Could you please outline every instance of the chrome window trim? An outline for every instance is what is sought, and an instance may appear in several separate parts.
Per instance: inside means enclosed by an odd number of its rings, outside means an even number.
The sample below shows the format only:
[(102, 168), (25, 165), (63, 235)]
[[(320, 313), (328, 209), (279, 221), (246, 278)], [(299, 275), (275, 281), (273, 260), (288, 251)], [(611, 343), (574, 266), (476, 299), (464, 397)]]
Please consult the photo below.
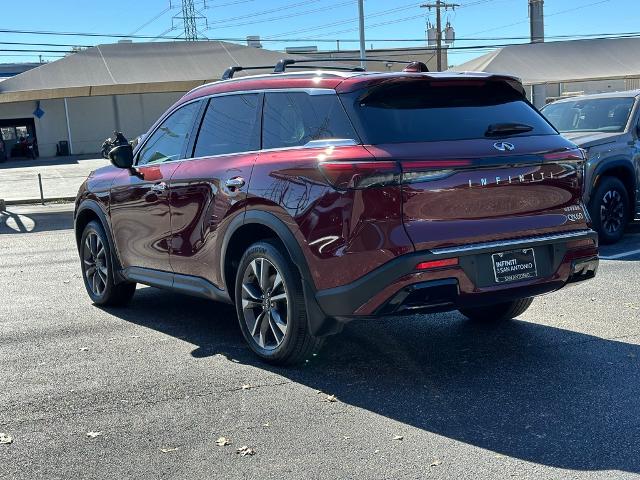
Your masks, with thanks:
[(548, 235), (525, 237), (516, 239), (479, 243), (456, 247), (449, 247), (432, 249), (431, 253), (435, 255), (448, 255), (465, 254), (500, 248), (518, 248), (519, 245), (528, 245), (541, 243), (545, 243), (550, 241), (574, 239), (582, 237), (585, 238), (590, 238), (596, 233), (592, 230), (580, 230)]
[[(215, 93), (198, 97), (185, 102), (166, 112), (160, 118), (156, 127), (152, 130), (146, 131), (144, 141), (138, 146), (135, 165), (136, 167), (140, 166), (166, 164), (178, 162), (186, 160), (192, 160), (204, 158), (213, 158), (223, 156), (235, 155), (252, 153), (255, 151), (238, 152), (201, 157), (192, 157), (176, 160), (152, 163), (147, 163), (143, 165), (139, 165), (138, 161), (140, 153), (144, 148), (149, 139), (164, 122), (167, 118), (180, 109), (190, 104), (204, 100), (219, 97), (234, 95), (272, 93), (306, 93), (313, 96), (318, 95), (337, 95), (336, 90), (329, 88), (314, 88), (305, 87), (301, 88), (264, 89), (242, 90)], [(259, 150), (254, 152), (283, 150), (287, 150), (295, 148), (304, 148), (302, 147), (283, 147), (283, 148)], [(306, 147), (309, 148), (317, 148), (315, 147)]]
[[(194, 157), (177, 160), (162, 162), (162, 164), (167, 164), (186, 161), (198, 160), (245, 155), (275, 152), (281, 151), (300, 150), (304, 150), (323, 149), (342, 146), (354, 146), (361, 145), (352, 139), (328, 139), (325, 144), (319, 145), (321, 144), (309, 145), (313, 142), (325, 142), (325, 140), (318, 140), (310, 142), (304, 145), (292, 147), (280, 147), (276, 148), (246, 151), (204, 156), (198, 157)], [(141, 166), (152, 165), (158, 165), (156, 164), (146, 164)]]

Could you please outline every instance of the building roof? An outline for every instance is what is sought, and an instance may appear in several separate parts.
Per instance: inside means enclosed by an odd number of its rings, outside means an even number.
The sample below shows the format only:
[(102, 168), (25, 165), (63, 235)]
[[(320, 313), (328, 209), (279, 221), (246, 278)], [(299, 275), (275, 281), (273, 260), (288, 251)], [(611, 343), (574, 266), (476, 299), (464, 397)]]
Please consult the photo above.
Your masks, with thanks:
[(1, 80), (17, 75), (26, 71), (37, 67), (41, 65), (41, 63), (0, 63), (0, 80)]
[(621, 39), (596, 39), (526, 44), (501, 48), (453, 68), (456, 71), (484, 71), (496, 73), (509, 73), (519, 77), (527, 85), (535, 84), (640, 77), (640, 38), (625, 38)]
[[(207, 82), (220, 79), (225, 69), (232, 65), (273, 65), (283, 57), (283, 53), (226, 42), (215, 41), (185, 42), (172, 42), (118, 43), (97, 46), (72, 54), (57, 61), (43, 65), (3, 81), (0, 87), (0, 103), (16, 101), (85, 96), (174, 91), (185, 91)], [(295, 58), (301, 58), (294, 55), (286, 55)]]

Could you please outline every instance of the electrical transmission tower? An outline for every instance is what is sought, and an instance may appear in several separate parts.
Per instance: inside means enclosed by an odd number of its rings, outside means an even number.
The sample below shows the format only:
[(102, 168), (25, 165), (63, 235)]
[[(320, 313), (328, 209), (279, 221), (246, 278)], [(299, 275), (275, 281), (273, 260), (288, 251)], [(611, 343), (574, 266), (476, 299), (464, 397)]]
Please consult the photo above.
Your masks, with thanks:
[(197, 40), (196, 17), (194, 4), (193, 0), (182, 0), (182, 11), (184, 26), (185, 40), (189, 41), (193, 41)]
[[(184, 39), (187, 41), (194, 41), (198, 40), (198, 22), (204, 23), (206, 28), (208, 28), (208, 24), (206, 16), (202, 14), (199, 10), (195, 8), (195, 4), (194, 0), (181, 0), (181, 15), (174, 16), (172, 20), (172, 28), (175, 28), (174, 21), (178, 20), (183, 24), (184, 32)], [(202, 3), (204, 8), (207, 8), (206, 0), (201, 0), (196, 3)], [(170, 8), (173, 8), (171, 2), (170, 3)]]

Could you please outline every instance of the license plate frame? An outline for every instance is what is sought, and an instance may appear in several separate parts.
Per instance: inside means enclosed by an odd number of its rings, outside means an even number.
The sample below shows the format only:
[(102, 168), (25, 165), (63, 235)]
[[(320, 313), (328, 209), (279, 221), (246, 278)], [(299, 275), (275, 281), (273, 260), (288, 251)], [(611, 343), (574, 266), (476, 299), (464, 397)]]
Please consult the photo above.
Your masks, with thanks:
[(537, 267), (535, 255), (535, 250), (532, 248), (520, 249), (494, 253), (490, 256), (493, 269), (495, 282), (501, 284), (534, 279), (538, 277)]

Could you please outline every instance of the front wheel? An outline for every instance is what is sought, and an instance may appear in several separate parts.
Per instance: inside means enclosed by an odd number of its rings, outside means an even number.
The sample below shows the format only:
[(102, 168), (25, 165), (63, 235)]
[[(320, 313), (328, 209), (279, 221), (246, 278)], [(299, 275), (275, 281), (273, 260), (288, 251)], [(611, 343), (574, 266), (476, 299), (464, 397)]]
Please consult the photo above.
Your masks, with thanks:
[(462, 308), (458, 311), (471, 320), (484, 322), (486, 323), (503, 321), (512, 319), (517, 317), (526, 311), (533, 302), (533, 298), (529, 297), (509, 302), (500, 303), (481, 307)]
[(297, 268), (277, 243), (269, 240), (251, 245), (244, 254), (240, 262), (236, 277), (235, 294), (236, 309), (242, 333), (251, 350), (264, 360), (270, 363), (283, 365), (302, 362), (321, 346), (322, 340), (312, 336), (309, 332), (301, 278)]
[(109, 306), (121, 306), (127, 304), (135, 294), (136, 284), (124, 282), (116, 284), (114, 280), (113, 264), (109, 244), (102, 226), (96, 221), (89, 222), (83, 232), (80, 245), (81, 266), (85, 286), (90, 298), (96, 305)]

